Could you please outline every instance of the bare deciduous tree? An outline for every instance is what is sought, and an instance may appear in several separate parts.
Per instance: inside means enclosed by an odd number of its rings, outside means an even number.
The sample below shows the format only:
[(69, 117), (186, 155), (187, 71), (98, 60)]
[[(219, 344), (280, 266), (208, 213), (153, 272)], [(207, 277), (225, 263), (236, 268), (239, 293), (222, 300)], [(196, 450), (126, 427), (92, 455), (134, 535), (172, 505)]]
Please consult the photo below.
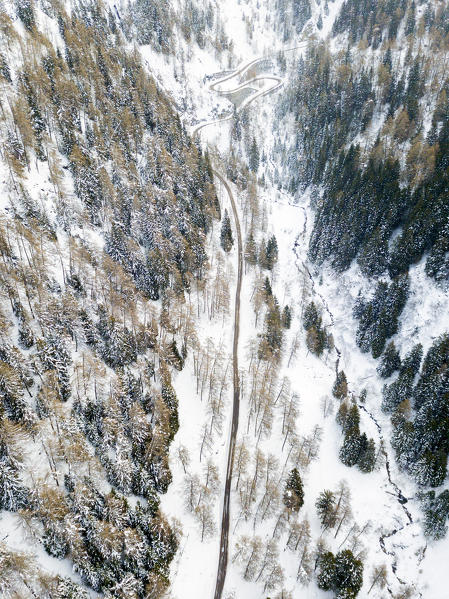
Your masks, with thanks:
[(347, 482), (343, 480), (344, 481), (340, 481), (338, 489), (335, 495), (336, 504), (335, 508), (336, 530), (334, 538), (336, 538), (343, 524), (346, 523), (352, 519), (352, 512), (350, 504), (350, 490)]
[(291, 522), (289, 528), (289, 532), (286, 544), (286, 548), (294, 552), (298, 551), (305, 545), (309, 543), (311, 539), (310, 527), (309, 520), (305, 519), (301, 521), (296, 520)]
[(280, 512), (273, 530), (272, 538), (277, 539), (279, 539), (285, 530), (288, 522), (288, 513), (284, 508), (284, 510)]
[(187, 469), (190, 463), (190, 457), (188, 449), (183, 445), (179, 445), (176, 450), (176, 455), (182, 465), (184, 473), (185, 474), (187, 474)]
[(288, 358), (287, 368), (289, 368), (292, 360), (296, 358), (297, 352), (300, 346), (300, 331), (297, 331), (293, 337), (292, 340), (290, 348), (289, 359)]
[(215, 533), (216, 529), (215, 523), (212, 512), (211, 506), (207, 503), (201, 503), (195, 508), (194, 512), (195, 516), (200, 524), (201, 538), (201, 542), (206, 538), (210, 538)]
[(185, 477), (184, 482), (184, 500), (185, 506), (188, 511), (193, 512), (198, 504), (199, 499), (201, 491), (201, 485), (200, 480), (197, 474), (191, 475), (190, 474)]
[(231, 561), (240, 565), (243, 567), (243, 576), (245, 580), (252, 580), (257, 570), (258, 565), (260, 562), (263, 543), (259, 536), (251, 537), (247, 535), (241, 535), (235, 545), (235, 550)]
[(321, 408), (323, 416), (324, 419), (333, 414), (334, 408), (334, 406), (332, 398), (327, 395), (326, 395), (321, 398), (320, 403)]
[(385, 588), (387, 581), (387, 569), (385, 564), (374, 566), (374, 567), (370, 576), (371, 585), (367, 593), (368, 595), (375, 586), (381, 589)]
[(248, 464), (250, 459), (250, 454), (243, 440), (237, 444), (234, 457), (234, 466), (233, 473), (236, 478), (235, 488), (236, 492), (239, 488), (240, 478), (247, 473)]
[(265, 578), (264, 591), (270, 591), (275, 589), (282, 585), (284, 581), (284, 571), (281, 566), (277, 563), (273, 563), (269, 568), (267, 574)]

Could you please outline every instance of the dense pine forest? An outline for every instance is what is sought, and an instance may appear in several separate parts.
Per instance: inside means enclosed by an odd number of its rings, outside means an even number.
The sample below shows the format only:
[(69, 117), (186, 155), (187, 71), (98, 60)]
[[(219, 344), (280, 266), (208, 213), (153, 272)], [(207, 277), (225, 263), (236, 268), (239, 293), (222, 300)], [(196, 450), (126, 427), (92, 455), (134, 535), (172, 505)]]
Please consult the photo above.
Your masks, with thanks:
[[(309, 184), (324, 185), (317, 201), (317, 217), (310, 244), (310, 257), (319, 264), (328, 259), (337, 270), (345, 270), (355, 258), (363, 273), (371, 277), (388, 273), (392, 278), (403, 273), (426, 253), (426, 273), (440, 282), (447, 279), (445, 228), (448, 216), (446, 206), (448, 135), (448, 98), (447, 59), (448, 7), (443, 4), (421, 6), (418, 15), (414, 1), (366, 3), (347, 0), (335, 22), (332, 32), (340, 42), (340, 52), (332, 52), (326, 43), (311, 45), (305, 58), (298, 61), (296, 79), (281, 104), (280, 113), (293, 112), (296, 125), (295, 150), (290, 157), (292, 175), (289, 185), (292, 192)], [(398, 34), (403, 45), (397, 43)]]
[[(177, 534), (159, 510), (159, 497), (171, 482), (167, 453), (178, 427), (177, 398), (171, 383), (172, 370), (181, 369), (191, 341), (190, 315), (183, 298), (208, 269), (205, 237), (220, 212), (208, 158), (186, 133), (171, 103), (144, 68), (138, 51), (130, 49), (116, 15), (97, 3), (78, 3), (69, 14), (62, 2), (45, 2), (37, 7), (29, 0), (17, 0), (12, 15), (1, 11), (1, 125), (4, 193), (0, 229), (2, 307), (1, 311), (0, 508), (19, 514), (26, 532), (39, 541), (50, 556), (68, 559), (86, 587), (113, 597), (157, 597), (168, 584), (168, 567), (177, 547)], [(75, 582), (58, 576), (51, 579), (19, 551), (2, 553), (1, 596), (68, 597), (88, 596)], [(162, 301), (161, 311), (152, 300)]]

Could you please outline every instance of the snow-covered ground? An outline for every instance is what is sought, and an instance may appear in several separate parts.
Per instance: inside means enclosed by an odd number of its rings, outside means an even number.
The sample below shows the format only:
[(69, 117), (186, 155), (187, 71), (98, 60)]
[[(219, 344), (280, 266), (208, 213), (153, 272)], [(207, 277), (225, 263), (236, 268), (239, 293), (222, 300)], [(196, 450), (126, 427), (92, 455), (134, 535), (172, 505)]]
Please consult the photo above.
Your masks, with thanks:
[[(338, 278), (331, 270), (323, 270), (312, 285), (304, 269), (308, 239), (312, 227), (313, 215), (307, 194), (297, 199), (268, 186), (257, 190), (267, 209), (268, 234), (275, 233), (279, 246), (279, 264), (275, 271), (273, 290), (282, 305), (289, 303), (294, 313), (292, 326), (285, 339), (285, 356), (277, 378), (278, 385), (288, 376), (291, 392), (299, 396), (299, 414), (296, 422), (298, 435), (308, 436), (318, 424), (322, 431), (319, 455), (302, 474), (305, 484), (305, 504), (300, 513), (300, 519), (310, 519), (312, 537), (315, 542), (321, 534), (314, 504), (320, 491), (327, 489), (335, 490), (342, 479), (350, 487), (353, 518), (361, 528), (370, 523), (360, 538), (365, 552), (365, 584), (359, 596), (365, 597), (370, 587), (369, 577), (373, 566), (385, 563), (388, 569), (388, 586), (395, 593), (404, 588), (402, 581), (412, 586), (420, 596), (429, 599), (442, 599), (447, 595), (434, 571), (440, 572), (449, 550), (449, 540), (427, 543), (421, 532), (419, 504), (414, 498), (417, 488), (408, 477), (397, 470), (389, 443), (390, 422), (380, 409), (382, 381), (376, 374), (376, 361), (360, 351), (355, 342), (356, 324), (352, 316), (352, 307), (359, 290), (368, 286), (355, 266)], [(174, 481), (162, 503), (165, 512), (182, 520), (184, 533), (181, 549), (173, 565), (172, 592), (174, 598), (189, 596), (211, 597), (215, 583), (219, 542), (218, 534), (201, 543), (197, 520), (184, 510), (185, 475), (177, 453), (178, 446), (188, 447), (191, 459), (188, 471), (200, 473), (199, 450), (203, 423), (208, 420), (207, 407), (199, 401), (191, 368), (187, 368), (177, 377), (176, 388), (181, 399), (180, 412), (181, 427), (173, 446), (171, 463)], [(336, 400), (332, 400), (334, 414), (323, 415), (323, 397), (330, 397), (335, 375), (335, 350), (319, 359), (307, 352), (300, 315), (305, 303), (312, 298), (320, 306), (341, 354), (339, 365), (347, 374), (350, 390), (356, 394), (367, 388), (366, 412), (361, 410), (361, 430), (374, 438), (378, 449), (381, 435), (385, 439), (392, 480), (408, 500), (406, 506), (413, 520), (411, 524), (388, 478), (384, 460), (380, 460), (379, 468), (370, 475), (345, 467), (337, 457), (342, 438), (335, 420)], [(394, 340), (403, 355), (419, 340), (426, 350), (442, 330), (442, 317), (449, 307), (447, 294), (435, 287), (424, 274), (423, 264), (413, 267), (411, 296), (401, 318), (401, 327)], [(274, 38), (265, 22), (265, 2), (260, 8), (260, 18), (255, 18), (252, 39), (248, 40), (242, 15), (251, 13), (251, 5), (230, 1), (221, 7), (221, 16), (234, 44), (236, 57), (248, 60), (281, 49), (282, 41)], [(233, 490), (230, 559), (225, 596), (249, 599), (262, 597), (264, 583), (243, 581), (241, 565), (233, 561), (235, 545), (242, 535), (259, 536), (264, 542), (272, 537), (276, 516), (255, 520), (254, 516), (239, 520), (238, 494)], [(230, 103), (209, 91), (204, 76), (230, 67), (199, 50), (186, 65), (186, 77), (196, 98), (185, 114), (193, 123), (208, 120), (229, 109)], [(276, 458), (279, 484), (288, 469), (295, 465), (288, 456), (288, 444), (282, 449), (282, 407), (274, 406), (272, 433), (258, 442), (250, 427), (247, 433), (249, 389), (243, 383), (239, 439), (244, 442), (253, 458), (257, 449)], [(251, 301), (254, 273), (250, 271), (244, 277), (242, 296), (240, 363), (243, 380), (248, 369), (250, 344), (257, 338), (263, 318), (256, 327)], [(285, 534), (278, 540), (279, 562), (285, 573), (283, 588), (298, 593), (305, 599), (329, 596), (312, 583), (306, 587), (296, 580), (298, 557), (285, 548)], [(258, 139), (264, 140), (260, 152), (270, 156), (274, 141), (267, 123), (274, 122), (274, 102), (269, 96), (251, 105)], [(198, 328), (198, 335), (204, 344), (207, 337), (223, 342), (224, 353), (228, 356), (231, 345), (231, 313), (224, 322), (219, 317), (213, 329), (205, 317)], [(216, 436), (209, 452), (224, 479), (231, 408), (229, 387), (225, 421), (221, 434)], [(218, 145), (223, 153), (229, 146), (229, 124), (222, 124), (204, 131), (209, 143)], [(335, 539), (332, 531), (324, 537), (332, 549), (337, 552), (353, 522), (344, 526)], [(333, 2), (320, 35), (327, 35), (342, 2)], [(222, 495), (222, 488), (214, 503), (215, 523), (219, 526)], [(287, 363), (291, 346), (299, 332), (299, 349), (287, 369)], [(384, 597), (387, 593), (373, 588), (369, 597)], [(386, 537), (383, 550), (379, 537)], [(233, 249), (231, 260), (237, 258)]]
[[(276, 395), (287, 377), (291, 396), (298, 396), (298, 414), (295, 423), (298, 440), (319, 434), (317, 459), (300, 469), (305, 489), (305, 501), (298, 518), (311, 521), (311, 552), (322, 535), (315, 509), (316, 496), (324, 489), (336, 490), (341, 481), (346, 481), (350, 490), (353, 519), (343, 526), (335, 539), (333, 530), (323, 536), (333, 552), (345, 546), (345, 537), (355, 521), (361, 529), (370, 522), (360, 537), (359, 551), (365, 550), (365, 583), (359, 597), (367, 597), (371, 567), (384, 563), (388, 566), (388, 585), (395, 593), (403, 587), (399, 579), (414, 586), (423, 599), (445, 599), (448, 595), (442, 583), (449, 549), (449, 539), (427, 544), (422, 534), (415, 484), (396, 467), (389, 443), (390, 422), (380, 409), (382, 382), (375, 372), (376, 362), (356, 347), (352, 306), (359, 290), (368, 286), (355, 266), (339, 277), (325, 268), (310, 282), (306, 254), (313, 218), (308, 193), (296, 199), (270, 185), (265, 186), (257, 189), (261, 211), (266, 213), (264, 237), (275, 233), (279, 247), (279, 260), (272, 279), (273, 291), (282, 306), (289, 304), (293, 312), (292, 326), (285, 334), (283, 359), (274, 379)], [(202, 299), (198, 304), (195, 290), (190, 297), (199, 347), (190, 349), (185, 367), (174, 382), (179, 402), (180, 427), (170, 451), (173, 481), (160, 504), (165, 515), (180, 522), (183, 535), (171, 571), (171, 593), (174, 599), (212, 597), (217, 571), (222, 501), (230, 428), (232, 381), (230, 365), (237, 254), (235, 246), (226, 259), (219, 247), (219, 227), (210, 235), (209, 252), (212, 262), (207, 289), (212, 294), (218, 270), (228, 286), (229, 311), (210, 318)], [(264, 56), (273, 56), (280, 50), (291, 50), (287, 56), (297, 56), (301, 51), (292, 40), (286, 45), (274, 32), (272, 4), (267, 1), (231, 0), (216, 5), (234, 51), (218, 54), (208, 46), (203, 50), (178, 38), (178, 51), (168, 57), (141, 46), (149, 70), (173, 99), (186, 126), (215, 119), (232, 108), (231, 102), (210, 89), (207, 77)], [(241, 564), (233, 560), (241, 536), (259, 537), (263, 543), (271, 539), (281, 508), (285, 475), (296, 464), (288, 442), (284, 446), (282, 400), (273, 405), (271, 429), (259, 439), (249, 415), (251, 347), (256, 344), (263, 325), (263, 312), (256, 325), (252, 301), (256, 271), (248, 269), (244, 277), (241, 302), (240, 364), (242, 384), (239, 442), (244, 442), (250, 454), (249, 474), (258, 449), (270, 461), (272, 481), (277, 482), (279, 493), (277, 509), (265, 514), (257, 507), (263, 496), (263, 480), (259, 484), (251, 516), (240, 518), (239, 496), (233, 483), (230, 558), (224, 596), (242, 599), (259, 599), (272, 593), (264, 587), (265, 574), (257, 581), (243, 581)], [(379, 445), (380, 435), (385, 438), (392, 480), (409, 500), (406, 506), (413, 520), (411, 525), (390, 481), (383, 460), (376, 471), (367, 475), (344, 466), (337, 457), (343, 437), (334, 419), (338, 401), (329, 399), (334, 413), (323, 413), (323, 398), (330, 398), (335, 375), (336, 351), (327, 352), (320, 360), (308, 352), (301, 320), (303, 306), (312, 299), (323, 309), (323, 316), (342, 355), (338, 366), (346, 372), (351, 392), (357, 393), (367, 388), (366, 412), (361, 411), (361, 429)], [(395, 342), (402, 355), (420, 341), (426, 350), (441, 331), (449, 308), (449, 296), (426, 277), (422, 262), (411, 269), (411, 296), (403, 313)], [(217, 467), (220, 484), (213, 484), (204, 504), (211, 504), (215, 532), (201, 540), (199, 515), (186, 508), (186, 492), (189, 482), (204, 484), (207, 462)], [(297, 580), (298, 555), (286, 548), (287, 531), (278, 537), (279, 563), (285, 573), (281, 587), (304, 599), (327, 598), (330, 594), (318, 590), (313, 580), (307, 587)], [(267, 95), (251, 103), (251, 116), (260, 151), (270, 161), (274, 143), (273, 130), (275, 97)], [(12, 548), (23, 548), (28, 541), (17, 527), (16, 515), (2, 516), (2, 536)], [(223, 156), (229, 149), (229, 122), (205, 129), (203, 140), (217, 147)], [(46, 570), (72, 576), (69, 563), (51, 558), (41, 549), (32, 548)], [(214, 399), (222, 391), (223, 404), (213, 424), (210, 438), (204, 434), (215, 408), (208, 399), (212, 371), (215, 377)], [(321, 30), (306, 27), (314, 36), (327, 36), (343, 1), (331, 2)], [(43, 173), (30, 173), (37, 200), (42, 201), (41, 181), (48, 178), (47, 167)], [(197, 380), (198, 361), (208, 358), (217, 361)], [(221, 206), (230, 212), (227, 194), (217, 181)], [(241, 223), (245, 222), (243, 207), (246, 197), (235, 188), (235, 196), (240, 203)], [(387, 594), (374, 588), (368, 597), (379, 599)], [(298, 349), (288, 365), (292, 344), (298, 339)], [(316, 20), (322, 5), (314, 5), (312, 21)], [(385, 552), (378, 540), (385, 535)], [(189, 463), (181, 461), (188, 451)]]

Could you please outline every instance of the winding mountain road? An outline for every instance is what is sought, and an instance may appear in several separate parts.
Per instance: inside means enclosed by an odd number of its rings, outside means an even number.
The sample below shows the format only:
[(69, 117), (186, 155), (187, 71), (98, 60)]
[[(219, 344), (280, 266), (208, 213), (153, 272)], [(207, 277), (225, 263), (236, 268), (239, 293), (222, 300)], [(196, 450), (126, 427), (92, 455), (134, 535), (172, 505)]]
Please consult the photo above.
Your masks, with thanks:
[[(226, 476), (223, 503), (220, 544), (218, 565), (214, 599), (221, 599), (227, 571), (229, 548), (230, 506), (231, 486), (236, 442), (239, 422), (240, 404), (240, 389), (238, 355), (240, 324), (240, 301), (243, 273), (243, 246), (240, 222), (236, 203), (229, 183), (217, 170), (213, 168), (214, 175), (222, 184), (227, 192), (232, 209), (237, 239), (238, 269), (234, 309), (233, 358), (233, 404), (229, 442)], [(231, 73), (226, 75), (209, 85), (209, 89), (223, 95), (231, 94), (249, 87), (253, 84), (266, 81), (270, 84), (255, 91), (239, 105), (239, 112), (257, 99), (280, 88), (283, 84), (283, 79), (274, 75), (259, 75), (243, 82), (229, 89), (222, 89), (223, 83), (242, 76), (252, 67), (268, 59), (263, 57), (246, 63)], [(223, 118), (212, 121), (199, 123), (191, 131), (192, 136), (199, 136), (200, 131), (206, 127), (216, 125), (232, 119), (234, 115), (233, 111)]]

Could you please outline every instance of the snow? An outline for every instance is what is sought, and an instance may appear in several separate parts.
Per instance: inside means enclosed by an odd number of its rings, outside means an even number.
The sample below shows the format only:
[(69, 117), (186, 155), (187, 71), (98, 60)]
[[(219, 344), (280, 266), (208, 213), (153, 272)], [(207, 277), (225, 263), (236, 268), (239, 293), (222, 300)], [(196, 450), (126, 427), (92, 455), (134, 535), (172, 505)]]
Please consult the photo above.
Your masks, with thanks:
[[(308, 238), (312, 229), (313, 215), (308, 194), (295, 198), (269, 185), (258, 189), (260, 202), (266, 205), (268, 227), (264, 235), (275, 234), (279, 245), (279, 264), (275, 270), (272, 287), (282, 306), (288, 303), (294, 312), (291, 330), (285, 333), (284, 345), (288, 354), (295, 333), (300, 332), (300, 345), (296, 357), (287, 368), (285, 356), (278, 373), (278, 385), (285, 375), (299, 398), (298, 435), (309, 435), (316, 424), (323, 429), (318, 459), (302, 472), (305, 490), (305, 503), (298, 516), (310, 519), (312, 539), (319, 539), (321, 532), (314, 505), (319, 492), (325, 489), (335, 490), (341, 480), (345, 480), (351, 491), (351, 503), (355, 521), (361, 526), (370, 520), (373, 526), (362, 538), (366, 550), (364, 586), (359, 596), (367, 597), (371, 566), (387, 563), (390, 588), (396, 591), (401, 588), (398, 578), (415, 585), (424, 599), (442, 599), (447, 596), (437, 572), (443, 573), (449, 550), (449, 539), (427, 544), (421, 532), (419, 506), (415, 499), (416, 485), (396, 468), (391, 449), (387, 443), (392, 478), (409, 500), (407, 504), (415, 522), (408, 526), (404, 511), (393, 494), (384, 466), (369, 474), (345, 467), (337, 457), (342, 438), (334, 417), (338, 405), (334, 399), (334, 414), (324, 418), (320, 399), (330, 395), (335, 376), (335, 351), (316, 358), (307, 351), (301, 317), (304, 302), (314, 299), (319, 306), (328, 305), (333, 318), (324, 310), (323, 316), (341, 352), (339, 367), (346, 372), (351, 391), (358, 393), (365, 387), (368, 392), (366, 407), (380, 424), (385, 440), (390, 436), (390, 421), (380, 410), (382, 380), (376, 374), (376, 361), (360, 351), (355, 342), (356, 323), (352, 316), (352, 307), (359, 290), (369, 288), (356, 265), (337, 278), (331, 270), (324, 268), (311, 286), (304, 271)], [(200, 462), (200, 446), (203, 426), (210, 416), (206, 397), (202, 402), (196, 391), (192, 349), (183, 371), (177, 374), (174, 383), (179, 400), (180, 427), (170, 451), (170, 464), (174, 479), (162, 501), (162, 510), (169, 517), (181, 521), (183, 533), (179, 550), (171, 569), (171, 593), (174, 599), (212, 597), (217, 570), (223, 487), (213, 502), (213, 513), (218, 533), (201, 542), (197, 520), (184, 507), (185, 472), (176, 451), (183, 446), (189, 450), (191, 460), (187, 472), (200, 475), (209, 456), (218, 468), (221, 482), (225, 477), (231, 420), (232, 379), (226, 392), (225, 416), (221, 431), (215, 431), (212, 445)], [(195, 130), (198, 123), (215, 121), (217, 116), (232, 109), (231, 102), (217, 94), (205, 80), (206, 76), (227, 71), (233, 63), (242, 65), (226, 82), (227, 91), (244, 88), (237, 79), (258, 56), (275, 55), (278, 50), (300, 52), (305, 46), (285, 49), (270, 27), (270, 5), (261, 1), (259, 9), (251, 1), (229, 0), (219, 8), (224, 27), (234, 44), (234, 52), (217, 55), (208, 47), (203, 51), (178, 39), (179, 49), (172, 57), (158, 54), (149, 47), (140, 48), (149, 70), (172, 97), (185, 122)], [(424, 260), (411, 269), (411, 296), (400, 319), (400, 329), (394, 340), (402, 356), (419, 340), (426, 350), (443, 330), (449, 309), (448, 292), (436, 286), (424, 273)], [(251, 302), (254, 272), (248, 270), (243, 281), (239, 360), (243, 382), (238, 442), (244, 439), (253, 456), (258, 447), (267, 456), (272, 453), (279, 461), (279, 486), (283, 486), (283, 475), (295, 464), (287, 462), (288, 444), (283, 450), (282, 411), (279, 405), (275, 407), (271, 434), (258, 442), (251, 431), (247, 433), (249, 391), (246, 382), (250, 345), (260, 331), (262, 315), (257, 328)], [(253, 524), (253, 520), (237, 522), (238, 508), (237, 493), (232, 493), (229, 562), (224, 597), (261, 599), (264, 583), (242, 581), (240, 566), (232, 562), (236, 540), (243, 533), (269, 539), (273, 533), (274, 517)], [(203, 310), (196, 322), (196, 333), (200, 344), (205, 348), (209, 339), (225, 363), (231, 357), (233, 309), (237, 253), (235, 245), (229, 256), (230, 314), (210, 320)], [(240, 109), (249, 104), (264, 152), (270, 157), (274, 142), (270, 127), (274, 119), (274, 96), (266, 95), (255, 102), (252, 95), (240, 103)], [(312, 583), (306, 588), (296, 581), (297, 557), (285, 550), (285, 533), (279, 543), (280, 561), (285, 573), (284, 588), (305, 599), (329, 598)], [(224, 156), (230, 147), (228, 123), (206, 128), (201, 134), (203, 142), (217, 146)], [(10, 547), (22, 548), (28, 541), (17, 528), (16, 515), (1, 513), (2, 537), (7, 534)], [(49, 557), (42, 548), (33, 547), (39, 561), (48, 571), (72, 576), (68, 562)], [(310, 29), (315, 36), (326, 38), (344, 0), (329, 2), (329, 14), (323, 17), (322, 31)], [(379, 432), (372, 419), (361, 410), (361, 429), (379, 445)], [(34, 192), (49, 178), (46, 164), (39, 174), (33, 169), (29, 176)], [(270, 84), (257, 90), (258, 95), (282, 93), (282, 79), (276, 75)], [(95, 247), (101, 248), (104, 240), (91, 229), (81, 233)], [(346, 526), (335, 540), (332, 530), (326, 537), (335, 552), (346, 535)], [(209, 239), (210, 255), (214, 257), (218, 247), (219, 228), (215, 227)], [(386, 550), (396, 555), (385, 555), (379, 543), (379, 536), (394, 529), (401, 529), (386, 541)], [(373, 140), (383, 123), (384, 115), (377, 115), (368, 136)], [(218, 184), (221, 206), (229, 208), (227, 194)], [(314, 5), (312, 22), (316, 20), (322, 5)], [(214, 258), (209, 278), (213, 282), (217, 266)], [(386, 595), (374, 589), (369, 596), (375, 599)], [(390, 568), (397, 561), (397, 579)], [(196, 311), (196, 296), (192, 292), (192, 308)], [(235, 196), (241, 203), (244, 199), (234, 187)], [(181, 54), (186, 58), (181, 71)], [(282, 126), (287, 133), (289, 123)]]
[[(31, 556), (36, 560), (40, 567), (50, 574), (57, 575), (69, 578), (81, 585), (81, 579), (77, 574), (73, 573), (71, 565), (69, 561), (64, 559), (58, 559), (51, 556), (45, 551), (43, 547), (39, 546), (27, 535), (22, 527), (18, 517), (12, 513), (4, 511), (0, 511), (1, 517), (1, 536), (0, 541), (6, 543), (9, 549), (13, 551), (24, 552)], [(99, 597), (98, 593), (91, 591), (91, 597)]]
[[(299, 434), (308, 434), (317, 423), (323, 430), (319, 457), (303, 475), (306, 500), (299, 516), (310, 518), (314, 540), (321, 535), (314, 505), (318, 493), (325, 488), (335, 490), (341, 480), (345, 480), (351, 491), (351, 503), (355, 521), (361, 526), (371, 520), (371, 529), (362, 537), (366, 553), (364, 583), (360, 596), (366, 596), (372, 566), (386, 563), (388, 567), (388, 585), (395, 591), (402, 589), (400, 579), (414, 586), (422, 598), (440, 599), (444, 596), (439, 580), (431, 573), (434, 566), (441, 566), (449, 548), (448, 539), (428, 544), (421, 532), (419, 504), (414, 498), (416, 487), (411, 480), (397, 469), (388, 440), (385, 447), (389, 457), (392, 478), (409, 500), (407, 506), (415, 522), (409, 525), (403, 508), (398, 502), (383, 465), (376, 471), (367, 475), (354, 468), (346, 468), (337, 457), (342, 438), (333, 416), (323, 417), (320, 399), (330, 394), (335, 375), (335, 352), (319, 359), (308, 353), (303, 332), (298, 355), (289, 368), (282, 366), (278, 377), (289, 376), (292, 391), (300, 396), (300, 413), (297, 424)], [(376, 361), (356, 347), (354, 335), (356, 324), (352, 316), (352, 308), (359, 289), (369, 286), (354, 266), (338, 279), (331, 270), (325, 269), (305, 294), (321, 305), (327, 305), (332, 313), (333, 326), (325, 310), (324, 316), (342, 353), (339, 368), (345, 369), (351, 391), (358, 393), (365, 387), (368, 392), (366, 408), (380, 424), (383, 437), (387, 440), (390, 434), (390, 421), (380, 410), (381, 387), (383, 383), (376, 374)], [(275, 273), (273, 289), (278, 298), (292, 307), (294, 316), (291, 329), (285, 341), (287, 352), (296, 331), (302, 331), (300, 316), (302, 305), (301, 292), (305, 277), (300, 272), (306, 262), (306, 248), (314, 217), (308, 194), (296, 199), (274, 188), (258, 189), (268, 210), (268, 234), (275, 233), (279, 244), (280, 266)], [(402, 356), (419, 340), (426, 350), (442, 329), (441, 314), (448, 313), (448, 294), (429, 281), (422, 263), (412, 268), (411, 297), (403, 313), (395, 340)], [(185, 536), (175, 567), (172, 591), (174, 597), (192, 596), (211, 596), (214, 587), (218, 553), (218, 536), (204, 543), (200, 542), (196, 524), (185, 513), (182, 517)], [(232, 493), (231, 543), (225, 597), (237, 596), (242, 599), (260, 598), (264, 584), (243, 581), (240, 568), (232, 562), (235, 541), (243, 533), (269, 539), (273, 530), (273, 519), (258, 522), (238, 523), (234, 533), (238, 511), (236, 494)], [(248, 345), (257, 333), (250, 301), (253, 273), (247, 273), (243, 285), (239, 363), (243, 372), (248, 364)], [(314, 582), (305, 588), (296, 581), (296, 559), (280, 544), (280, 562), (285, 572), (284, 588), (301, 594), (304, 599), (330, 596), (316, 588)], [(252, 115), (265, 151), (268, 157), (274, 141), (267, 126), (274, 118), (273, 100), (268, 95), (262, 103), (251, 104)], [(182, 407), (181, 428), (176, 441), (194, 449), (198, 442), (201, 425), (198, 408), (192, 409), (190, 404)], [(271, 452), (283, 467), (287, 450), (281, 451), (283, 441), (280, 429), (280, 412), (276, 410), (272, 434), (257, 445), (267, 455)], [(163, 508), (174, 514), (179, 511), (183, 472), (173, 458), (174, 482), (163, 502)], [(223, 125), (205, 129), (203, 140), (217, 144), (223, 153), (229, 148), (228, 127)], [(239, 441), (243, 438), (254, 455), (256, 440), (246, 432), (247, 412), (247, 394), (243, 388), (240, 417)], [(361, 429), (379, 445), (379, 430), (367, 413), (361, 410)], [(213, 450), (224, 474), (228, 431), (226, 427)], [(343, 2), (329, 4), (330, 12), (319, 35), (326, 36)], [(255, 25), (251, 47), (262, 55), (267, 36), (266, 29), (258, 46), (254, 40), (260, 29)], [(239, 24), (237, 7), (229, 2), (226, 11), (230, 16), (225, 23)], [(327, 540), (335, 552), (346, 535), (346, 529), (334, 541), (332, 532)], [(385, 115), (378, 115), (368, 135), (374, 139)], [(184, 372), (177, 382), (177, 388), (190, 389), (187, 395), (194, 397)], [(198, 119), (207, 118), (207, 101), (199, 99)], [(378, 539), (396, 529), (397, 533), (385, 539), (385, 555)], [(369, 595), (374, 598), (385, 596), (374, 588)], [(236, 89), (231, 76), (225, 89)], [(278, 40), (272, 40), (274, 49), (280, 47)], [(297, 240), (297, 257), (292, 251)], [(215, 96), (208, 101), (216, 106)], [(393, 563), (397, 569), (395, 575), (392, 570)]]

